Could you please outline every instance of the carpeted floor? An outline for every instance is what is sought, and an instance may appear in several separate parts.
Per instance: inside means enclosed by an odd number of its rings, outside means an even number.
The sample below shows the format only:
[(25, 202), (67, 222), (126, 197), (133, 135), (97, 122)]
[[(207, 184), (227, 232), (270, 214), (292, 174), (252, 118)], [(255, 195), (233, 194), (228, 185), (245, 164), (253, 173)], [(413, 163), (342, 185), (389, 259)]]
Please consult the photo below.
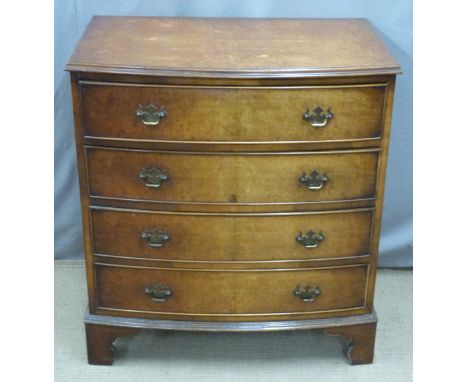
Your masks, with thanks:
[(303, 331), (267, 333), (194, 333), (159, 331), (143, 331), (134, 337), (124, 337), (118, 340), (114, 366), (91, 366), (87, 364), (83, 319), (86, 303), (85, 273), (83, 261), (55, 261), (55, 381), (118, 382), (177, 381), (232, 382), (295, 381), (334, 382), (343, 381), (410, 382), (412, 378), (412, 272), (408, 270), (379, 270), (375, 305), (379, 318), (374, 365), (349, 366), (341, 352), (341, 345), (338, 337), (327, 336), (321, 332)]

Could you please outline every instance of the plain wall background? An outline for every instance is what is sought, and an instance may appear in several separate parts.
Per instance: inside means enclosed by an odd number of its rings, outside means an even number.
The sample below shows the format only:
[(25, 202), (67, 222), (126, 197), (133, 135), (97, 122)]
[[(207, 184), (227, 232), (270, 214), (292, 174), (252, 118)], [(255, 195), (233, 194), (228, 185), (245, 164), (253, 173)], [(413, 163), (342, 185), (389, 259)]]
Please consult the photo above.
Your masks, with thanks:
[(319, 0), (280, 0), (276, 1), (266, 0), (174, 0), (170, 1), (154, 0), (55, 0), (55, 70), (54, 74), (55, 92), (55, 258), (60, 259), (83, 257), (81, 218), (74, 141), (74, 136), (69, 76), (64, 67), (81, 35), (93, 15), (187, 16), (224, 17), (354, 18), (367, 18), (375, 27), (383, 40), (402, 67), (403, 75), (398, 76), (397, 80), (389, 159), (386, 183), (379, 266), (402, 267), (412, 266), (412, 95), (412, 2), (408, 0)]

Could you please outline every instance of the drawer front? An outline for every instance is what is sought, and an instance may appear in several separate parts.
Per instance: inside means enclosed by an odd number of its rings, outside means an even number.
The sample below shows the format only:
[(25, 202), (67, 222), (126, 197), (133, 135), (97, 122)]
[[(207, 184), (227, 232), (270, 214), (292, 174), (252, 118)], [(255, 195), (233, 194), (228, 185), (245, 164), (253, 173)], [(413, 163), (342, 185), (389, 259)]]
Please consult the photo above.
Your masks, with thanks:
[[(81, 83), (81, 93), (85, 136), (92, 137), (163, 141), (236, 142), (257, 142), (300, 141), (304, 142), (379, 139), (381, 135), (383, 110), (386, 90), (385, 84), (311, 87), (242, 88), (192, 87), (177, 86), (173, 87), (144, 85), (89, 83)], [(310, 113), (307, 121), (303, 116), (308, 108)], [(321, 113), (314, 111), (318, 107), (325, 110)], [(144, 109), (151, 104), (157, 109)], [(158, 110), (163, 105), (164, 111)], [(329, 108), (332, 118), (327, 112)]]
[(184, 320), (187, 316), (221, 316), (228, 321), (230, 316), (247, 318), (256, 315), (314, 314), (362, 309), (366, 304), (366, 295), (367, 265), (354, 266), (273, 271), (269, 270), (239, 271), (178, 270), (174, 269), (139, 268), (97, 264), (96, 269), (97, 301), (99, 311), (123, 311), (144, 315), (172, 315)]
[(146, 200), (150, 201), (241, 204), (250, 203), (268, 204), (275, 203), (315, 202), (352, 200), (374, 198), (379, 150), (302, 153), (221, 155), (210, 153), (179, 153), (88, 148), (87, 152), (89, 187), (90, 196)]
[(108, 255), (172, 261), (176, 260), (217, 262), (303, 260), (328, 259), (368, 255), (373, 217), (373, 210), (335, 213), (303, 213), (295, 215), (277, 215), (271, 216), (267, 214), (250, 216), (206, 215), (103, 210), (96, 209), (91, 211), (91, 219), (93, 232), (95, 253)]

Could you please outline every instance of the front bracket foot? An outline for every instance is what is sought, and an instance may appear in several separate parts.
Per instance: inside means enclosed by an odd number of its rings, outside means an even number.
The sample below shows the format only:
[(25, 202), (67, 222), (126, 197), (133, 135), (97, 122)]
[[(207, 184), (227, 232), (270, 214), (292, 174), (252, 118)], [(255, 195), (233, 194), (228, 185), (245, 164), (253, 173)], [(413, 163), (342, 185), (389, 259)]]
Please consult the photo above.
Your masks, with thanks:
[(133, 335), (138, 333), (141, 329), (102, 325), (89, 324), (85, 323), (86, 331), (86, 335), (88, 359), (88, 363), (94, 365), (111, 365), (113, 362), (115, 348), (113, 344), (117, 337)]
[(370, 324), (365, 324), (350, 326), (335, 327), (324, 329), (324, 332), (329, 335), (338, 336), (342, 336), (345, 341), (344, 352), (348, 360), (351, 365), (365, 364), (369, 364), (373, 362), (376, 328), (376, 323), (368, 323)]

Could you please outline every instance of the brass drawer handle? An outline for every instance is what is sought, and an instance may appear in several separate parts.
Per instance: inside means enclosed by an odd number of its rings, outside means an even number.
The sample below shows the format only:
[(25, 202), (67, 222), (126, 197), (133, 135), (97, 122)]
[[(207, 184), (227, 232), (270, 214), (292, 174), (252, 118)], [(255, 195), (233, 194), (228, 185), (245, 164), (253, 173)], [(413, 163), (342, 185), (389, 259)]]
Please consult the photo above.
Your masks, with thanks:
[(304, 287), (299, 287), (299, 286), (293, 291), (293, 295), (299, 298), (304, 302), (313, 302), (320, 296), (321, 292), (319, 286), (312, 286), (308, 285)]
[(141, 170), (139, 174), (139, 178), (143, 180), (146, 186), (152, 188), (159, 188), (163, 182), (168, 180), (169, 176), (165, 170), (161, 170), (155, 166), (150, 168), (145, 168)]
[(314, 231), (310, 230), (304, 234), (301, 231), (296, 237), (296, 241), (301, 244), (306, 248), (315, 248), (319, 246), (320, 242), (322, 242), (325, 238), (325, 237), (322, 232), (316, 233)]
[(318, 105), (311, 113), (308, 107), (303, 114), (303, 119), (309, 122), (310, 125), (317, 128), (325, 127), (330, 119), (334, 116), (331, 112), (331, 107), (325, 110)]
[(310, 190), (319, 190), (323, 188), (324, 186), (329, 180), (329, 179), (324, 172), (324, 174), (320, 174), (320, 173), (314, 170), (308, 175), (304, 172), (299, 178), (299, 182)]
[(145, 106), (140, 104), (136, 112), (136, 117), (140, 119), (145, 125), (150, 126), (155, 126), (159, 124), (167, 115), (167, 111), (165, 110), (164, 106), (157, 107), (152, 104)]
[(166, 285), (159, 283), (158, 283), (151, 286), (146, 287), (144, 291), (145, 293), (149, 295), (154, 302), (162, 303), (167, 301), (172, 294), (172, 291), (170, 287)]
[(146, 240), (147, 244), (151, 247), (155, 248), (159, 248), (163, 247), (166, 242), (169, 241), (170, 237), (169, 233), (166, 231), (154, 229), (153, 230), (149, 230), (142, 232), (141, 237), (142, 239)]

